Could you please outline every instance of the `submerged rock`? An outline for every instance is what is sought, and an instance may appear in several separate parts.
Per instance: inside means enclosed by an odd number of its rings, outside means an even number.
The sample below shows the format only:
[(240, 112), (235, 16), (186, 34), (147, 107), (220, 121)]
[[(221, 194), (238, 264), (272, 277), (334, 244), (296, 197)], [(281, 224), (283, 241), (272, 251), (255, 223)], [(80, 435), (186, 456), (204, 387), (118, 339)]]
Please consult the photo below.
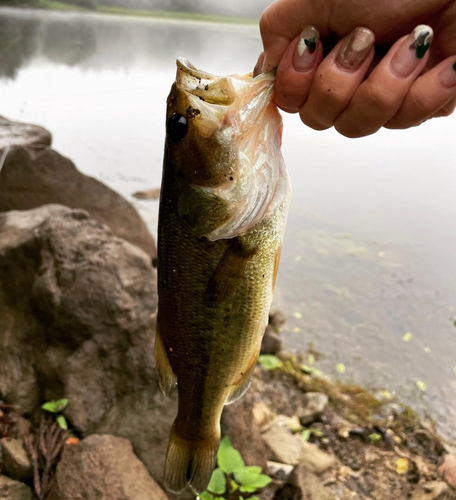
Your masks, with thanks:
[(0, 173), (0, 212), (15, 210), (27, 210), (50, 204), (61, 204), (69, 207), (87, 210), (93, 218), (110, 227), (114, 234), (136, 245), (143, 250), (152, 258), (156, 258), (156, 245), (144, 222), (131, 204), (120, 195), (99, 181), (78, 171), (73, 162), (50, 148), (51, 136), (45, 129), (20, 123), (14, 123), (0, 117), (0, 150), (8, 145), (12, 146), (9, 150)]
[(53, 485), (48, 496), (49, 500), (76, 500), (89, 499), (112, 500), (167, 500), (167, 496), (157, 483), (153, 480), (140, 460), (135, 456), (131, 444), (128, 440), (108, 435), (91, 435), (83, 440), (77, 445), (66, 448), (57, 469)]

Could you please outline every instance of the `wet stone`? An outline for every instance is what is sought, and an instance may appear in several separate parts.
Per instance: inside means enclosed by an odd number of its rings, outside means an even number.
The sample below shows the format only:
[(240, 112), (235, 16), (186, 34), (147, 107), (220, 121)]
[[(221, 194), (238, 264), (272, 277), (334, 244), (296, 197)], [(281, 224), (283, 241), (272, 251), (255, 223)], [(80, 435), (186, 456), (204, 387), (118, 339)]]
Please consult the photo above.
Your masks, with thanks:
[(274, 355), (281, 351), (283, 342), (281, 338), (274, 330), (269, 324), (265, 331), (265, 333), (262, 342), (261, 350), (261, 354), (267, 354)]

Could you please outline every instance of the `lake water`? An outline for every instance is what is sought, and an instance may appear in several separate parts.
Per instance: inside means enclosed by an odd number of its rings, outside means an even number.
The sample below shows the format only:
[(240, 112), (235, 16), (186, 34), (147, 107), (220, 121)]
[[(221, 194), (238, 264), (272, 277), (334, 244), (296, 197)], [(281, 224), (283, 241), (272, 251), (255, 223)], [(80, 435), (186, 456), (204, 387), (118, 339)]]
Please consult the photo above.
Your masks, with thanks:
[[(293, 197), (277, 286), (276, 302), (288, 319), (283, 333), (287, 349), (302, 350), (310, 347), (324, 354), (316, 365), (333, 376), (375, 387), (385, 387), (398, 396), (400, 401), (422, 408), (436, 418), (447, 437), (456, 436), (456, 329), (452, 319), (456, 316), (456, 143), (455, 139), (456, 117), (434, 120), (410, 131), (381, 131), (374, 136), (350, 141), (331, 130), (318, 133), (303, 126), (296, 116), (284, 116), (283, 152), (293, 183)], [(160, 185), (164, 132), (165, 100), (174, 77), (176, 56), (185, 56), (203, 70), (220, 74), (251, 71), (261, 47), (257, 27), (168, 21), (0, 8), (0, 114), (12, 119), (35, 122), (52, 131), (56, 150), (73, 159), (80, 170), (103, 181), (133, 201), (155, 234), (157, 201), (134, 201), (132, 192)], [(347, 370), (341, 375), (335, 369), (340, 362)], [(428, 391), (420, 391), (417, 384), (424, 381)]]

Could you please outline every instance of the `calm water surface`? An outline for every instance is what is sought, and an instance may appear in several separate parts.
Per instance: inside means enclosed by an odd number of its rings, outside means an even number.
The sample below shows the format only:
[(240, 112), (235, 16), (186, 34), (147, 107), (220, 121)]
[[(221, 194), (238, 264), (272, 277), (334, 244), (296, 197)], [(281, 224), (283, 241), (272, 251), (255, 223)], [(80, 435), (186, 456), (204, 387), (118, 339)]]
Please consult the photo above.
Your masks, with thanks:
[[(399, 395), (399, 400), (417, 405), (437, 418), (447, 436), (456, 436), (456, 330), (452, 318), (456, 316), (456, 164), (455, 117), (433, 121), (411, 131), (383, 131), (371, 137), (357, 140), (344, 139), (333, 131), (315, 132), (303, 126), (295, 116), (285, 116), (283, 151), (293, 183), (293, 196), (275, 302), (286, 314), (285, 340), (287, 349), (302, 350), (310, 346), (324, 354), (317, 366), (332, 375), (385, 388)], [(0, 9), (0, 115), (38, 123), (53, 131), (55, 149), (72, 158), (80, 170), (105, 182), (133, 201), (155, 234), (157, 202), (135, 202), (130, 196), (135, 191), (160, 185), (165, 103), (175, 72), (175, 58), (183, 55), (204, 70), (221, 74), (251, 71), (261, 46), (256, 26), (217, 25), (4, 9)], [(417, 389), (418, 380), (427, 383), (426, 394)], [(341, 362), (347, 371), (341, 376), (334, 369)], [(407, 331), (413, 335), (407, 343), (402, 338)]]

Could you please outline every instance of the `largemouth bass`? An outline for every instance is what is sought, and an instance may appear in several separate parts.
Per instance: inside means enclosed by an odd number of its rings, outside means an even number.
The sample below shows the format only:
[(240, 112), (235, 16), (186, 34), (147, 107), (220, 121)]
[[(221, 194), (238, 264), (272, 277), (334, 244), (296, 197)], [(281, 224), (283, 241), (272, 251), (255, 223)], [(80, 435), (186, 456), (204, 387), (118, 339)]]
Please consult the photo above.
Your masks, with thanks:
[(279, 112), (272, 102), (274, 75), (215, 77), (197, 69), (184, 59), (178, 59), (176, 80), (167, 101), (165, 153), (160, 203), (158, 237), (158, 286), (159, 300), (155, 349), (156, 365), (162, 390), (168, 396), (177, 385), (178, 395), (178, 414), (172, 426), (165, 465), (164, 479), (168, 489), (179, 492), (189, 485), (199, 492), (206, 490), (214, 467), (220, 436), (220, 419), (223, 406), (238, 399), (247, 389), (258, 358), (270, 308), (290, 198), (290, 183), (280, 150), (282, 123)]

